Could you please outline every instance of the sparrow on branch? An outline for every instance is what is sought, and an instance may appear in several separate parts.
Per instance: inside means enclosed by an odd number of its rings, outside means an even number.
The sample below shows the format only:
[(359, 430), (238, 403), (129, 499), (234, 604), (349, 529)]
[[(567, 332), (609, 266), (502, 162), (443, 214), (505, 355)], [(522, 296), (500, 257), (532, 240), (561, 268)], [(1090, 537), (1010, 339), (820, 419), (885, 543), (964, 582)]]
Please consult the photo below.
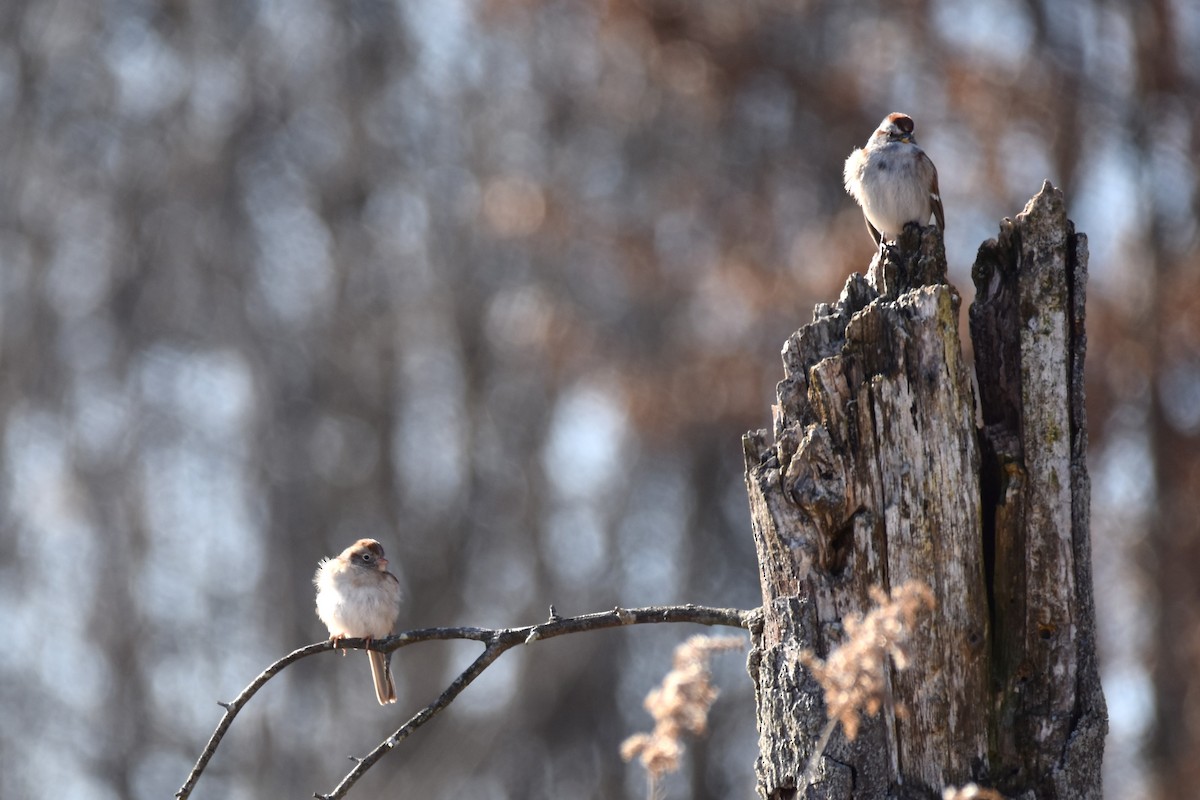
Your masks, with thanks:
[[(317, 588), (316, 603), (317, 615), (329, 630), (330, 638), (336, 642), (346, 638), (362, 638), (368, 640), (390, 636), (399, 613), (400, 591), (398, 579), (387, 570), (388, 561), (379, 542), (372, 539), (360, 539), (335, 558), (322, 559), (313, 580)], [(381, 705), (396, 702), (396, 692), (390, 668), (390, 654), (368, 650), (376, 696)]]

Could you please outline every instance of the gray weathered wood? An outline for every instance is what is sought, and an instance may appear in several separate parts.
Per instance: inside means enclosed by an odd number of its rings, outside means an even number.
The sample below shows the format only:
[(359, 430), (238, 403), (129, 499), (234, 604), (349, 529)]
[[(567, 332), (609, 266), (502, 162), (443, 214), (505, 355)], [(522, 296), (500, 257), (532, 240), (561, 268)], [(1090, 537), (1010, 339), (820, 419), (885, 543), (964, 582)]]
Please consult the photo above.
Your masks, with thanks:
[(1087, 436), (1082, 372), (1086, 342), (1084, 319), (1087, 255), (1086, 239), (1067, 218), (1063, 195), (1047, 183), (1015, 220), (1004, 220), (999, 237), (981, 246), (973, 272), (978, 295), (969, 315), (977, 362), (984, 458), (983, 490), (990, 513), (985, 516), (985, 539), (994, 543), (995, 679), (998, 691), (994, 729), (994, 772), (997, 785), (1011, 794), (1047, 798), (1100, 798), (1100, 763), (1107, 717), (1096, 662), (1089, 523), (1090, 486), (1086, 468)]
[[(762, 797), (939, 797), (942, 787), (974, 781), (1040, 797), (1098, 797), (1103, 708), (1098, 681), (1081, 697), (1078, 681), (1095, 673), (1087, 534), (1086, 434), (1082, 412), (1083, 281), (1086, 245), (1047, 197), (1062, 198), (1048, 187), (982, 251), (975, 275), (981, 283), (976, 348), (991, 347), (979, 364), (981, 384), (987, 430), (981, 459), (972, 384), (958, 335), (959, 294), (948, 284), (940, 231), (906, 230), (898, 248), (877, 254), (866, 277), (850, 276), (837, 303), (818, 305), (812, 321), (786, 342), (773, 429), (745, 436), (746, 476), (764, 600), (764, 621), (750, 665), (756, 683), (760, 737), (759, 792)], [(916, 664), (891, 676), (895, 697), (907, 714), (886, 711), (866, 721), (854, 742), (834, 734), (814, 785), (799, 793), (796, 787), (825, 720), (821, 691), (797, 660), (802, 648), (823, 656), (841, 642), (841, 619), (869, 608), (868, 587), (896, 587), (913, 578), (929, 584), (939, 602), (915, 644)], [(1078, 792), (1065, 794), (1063, 775), (1086, 763), (1094, 774), (1077, 778)], [(1099, 727), (1079, 726), (1080, 710), (1098, 710)], [(1074, 750), (1066, 743), (1080, 733), (1090, 738)]]
[[(760, 559), (765, 613), (758, 674), (761, 741), (760, 790), (767, 797), (787, 797), (800, 775), (822, 720), (820, 692), (794, 660), (799, 646), (825, 654), (840, 641), (842, 617), (869, 607), (868, 587), (893, 587), (915, 577), (932, 586), (939, 603), (913, 650), (923, 655), (921, 668), (893, 676), (895, 696), (910, 712), (906, 720), (887, 713), (865, 724), (854, 743), (834, 736), (823, 764), (823, 780), (809, 796), (883, 797), (898, 783), (935, 788), (972, 776), (987, 757), (986, 716), (975, 711), (988, 705), (986, 607), (977, 478), (979, 464), (970, 379), (958, 341), (959, 296), (944, 280), (945, 262), (938, 231), (928, 230), (923, 240), (911, 232), (901, 243), (909, 256), (877, 258), (867, 279), (852, 275), (836, 305), (819, 307), (814, 321), (790, 338), (784, 349), (785, 377), (780, 384), (773, 443), (762, 432), (746, 437), (747, 478)], [(892, 774), (892, 751), (897, 754), (901, 775)]]

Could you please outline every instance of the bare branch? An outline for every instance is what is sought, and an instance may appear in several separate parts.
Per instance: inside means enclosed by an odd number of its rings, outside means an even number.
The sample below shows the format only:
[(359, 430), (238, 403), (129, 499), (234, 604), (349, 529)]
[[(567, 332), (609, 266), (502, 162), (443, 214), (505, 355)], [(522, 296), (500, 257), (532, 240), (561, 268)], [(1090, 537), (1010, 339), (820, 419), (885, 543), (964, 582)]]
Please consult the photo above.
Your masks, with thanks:
[(313, 796), (319, 800), (331, 800), (344, 797), (351, 787), (379, 760), (389, 751), (410, 735), (414, 730), (422, 725), (447, 706), (491, 664), (505, 651), (519, 642), (512, 642), (502, 646), (499, 642), (491, 642), (482, 654), (447, 687), (440, 696), (411, 718), (394, 733), (378, 745), (365, 757), (356, 760), (356, 765), (330, 794)]
[(344, 639), (335, 644), (331, 641), (312, 644), (294, 651), (271, 665), (261, 673), (231, 702), (218, 702), (226, 711), (184, 784), (175, 795), (180, 800), (188, 798), (236, 716), (262, 686), (286, 667), (303, 658), (330, 650), (369, 649), (388, 653), (419, 642), (446, 640), (469, 640), (484, 643), (484, 652), (433, 701), (412, 717), (364, 758), (358, 759), (355, 767), (329, 795), (313, 795), (318, 798), (341, 798), (358, 779), (385, 754), (446, 707), (498, 657), (515, 646), (569, 634), (639, 624), (687, 622), (696, 624), (749, 628), (762, 611), (704, 607), (689, 604), (680, 606), (660, 606), (631, 609), (617, 609), (573, 617), (559, 617), (552, 607), (550, 618), (544, 623), (514, 628), (492, 629), (471, 627), (429, 628), (402, 632), (381, 640)]
[(333, 643), (328, 641), (309, 645), (296, 650), (275, 662), (260, 674), (231, 702), (217, 701), (225, 712), (184, 784), (175, 795), (181, 799), (189, 797), (203, 771), (215, 753), (216, 749), (242, 707), (256, 694), (258, 690), (283, 669), (296, 661), (319, 652), (333, 649)]

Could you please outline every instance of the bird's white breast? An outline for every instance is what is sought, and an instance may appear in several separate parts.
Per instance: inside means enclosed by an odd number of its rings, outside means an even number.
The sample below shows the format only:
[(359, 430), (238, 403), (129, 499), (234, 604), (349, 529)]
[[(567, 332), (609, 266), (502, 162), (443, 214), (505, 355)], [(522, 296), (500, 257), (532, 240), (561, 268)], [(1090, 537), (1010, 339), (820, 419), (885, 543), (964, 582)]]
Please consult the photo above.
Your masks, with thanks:
[(338, 569), (334, 561), (322, 563), (317, 582), (318, 590), (316, 601), (318, 615), (331, 634), (354, 638), (380, 638), (391, 634), (399, 609), (399, 584), (391, 576), (381, 581), (382, 573), (361, 572), (356, 568)]
[(908, 222), (928, 223), (932, 212), (929, 169), (923, 163), (921, 150), (917, 146), (900, 142), (891, 142), (877, 148), (858, 151), (859, 158), (847, 164), (848, 180), (852, 168), (858, 180), (858, 190), (855, 194), (871, 224), (887, 238), (894, 239)]

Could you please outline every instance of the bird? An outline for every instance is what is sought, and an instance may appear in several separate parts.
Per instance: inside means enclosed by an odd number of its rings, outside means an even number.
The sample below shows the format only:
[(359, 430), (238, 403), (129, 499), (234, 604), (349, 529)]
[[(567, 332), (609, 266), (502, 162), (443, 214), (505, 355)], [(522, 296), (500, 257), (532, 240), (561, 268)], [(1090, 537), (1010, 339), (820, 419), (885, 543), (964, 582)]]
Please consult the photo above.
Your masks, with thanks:
[[(382, 546), (376, 539), (363, 538), (346, 548), (337, 557), (321, 559), (313, 579), (316, 589), (316, 613), (328, 629), (332, 642), (347, 638), (377, 639), (391, 635), (399, 613), (400, 591), (398, 578), (387, 570), (388, 562)], [(381, 706), (396, 702), (396, 691), (390, 668), (390, 654), (368, 650), (376, 697)]]
[(938, 186), (937, 170), (931, 159), (918, 145), (913, 134), (915, 124), (911, 116), (895, 112), (885, 117), (869, 139), (865, 147), (854, 149), (845, 162), (844, 183), (846, 190), (862, 207), (867, 227), (876, 245), (895, 240), (909, 221), (926, 226), (932, 213), (940, 230), (945, 231), (944, 212)]

